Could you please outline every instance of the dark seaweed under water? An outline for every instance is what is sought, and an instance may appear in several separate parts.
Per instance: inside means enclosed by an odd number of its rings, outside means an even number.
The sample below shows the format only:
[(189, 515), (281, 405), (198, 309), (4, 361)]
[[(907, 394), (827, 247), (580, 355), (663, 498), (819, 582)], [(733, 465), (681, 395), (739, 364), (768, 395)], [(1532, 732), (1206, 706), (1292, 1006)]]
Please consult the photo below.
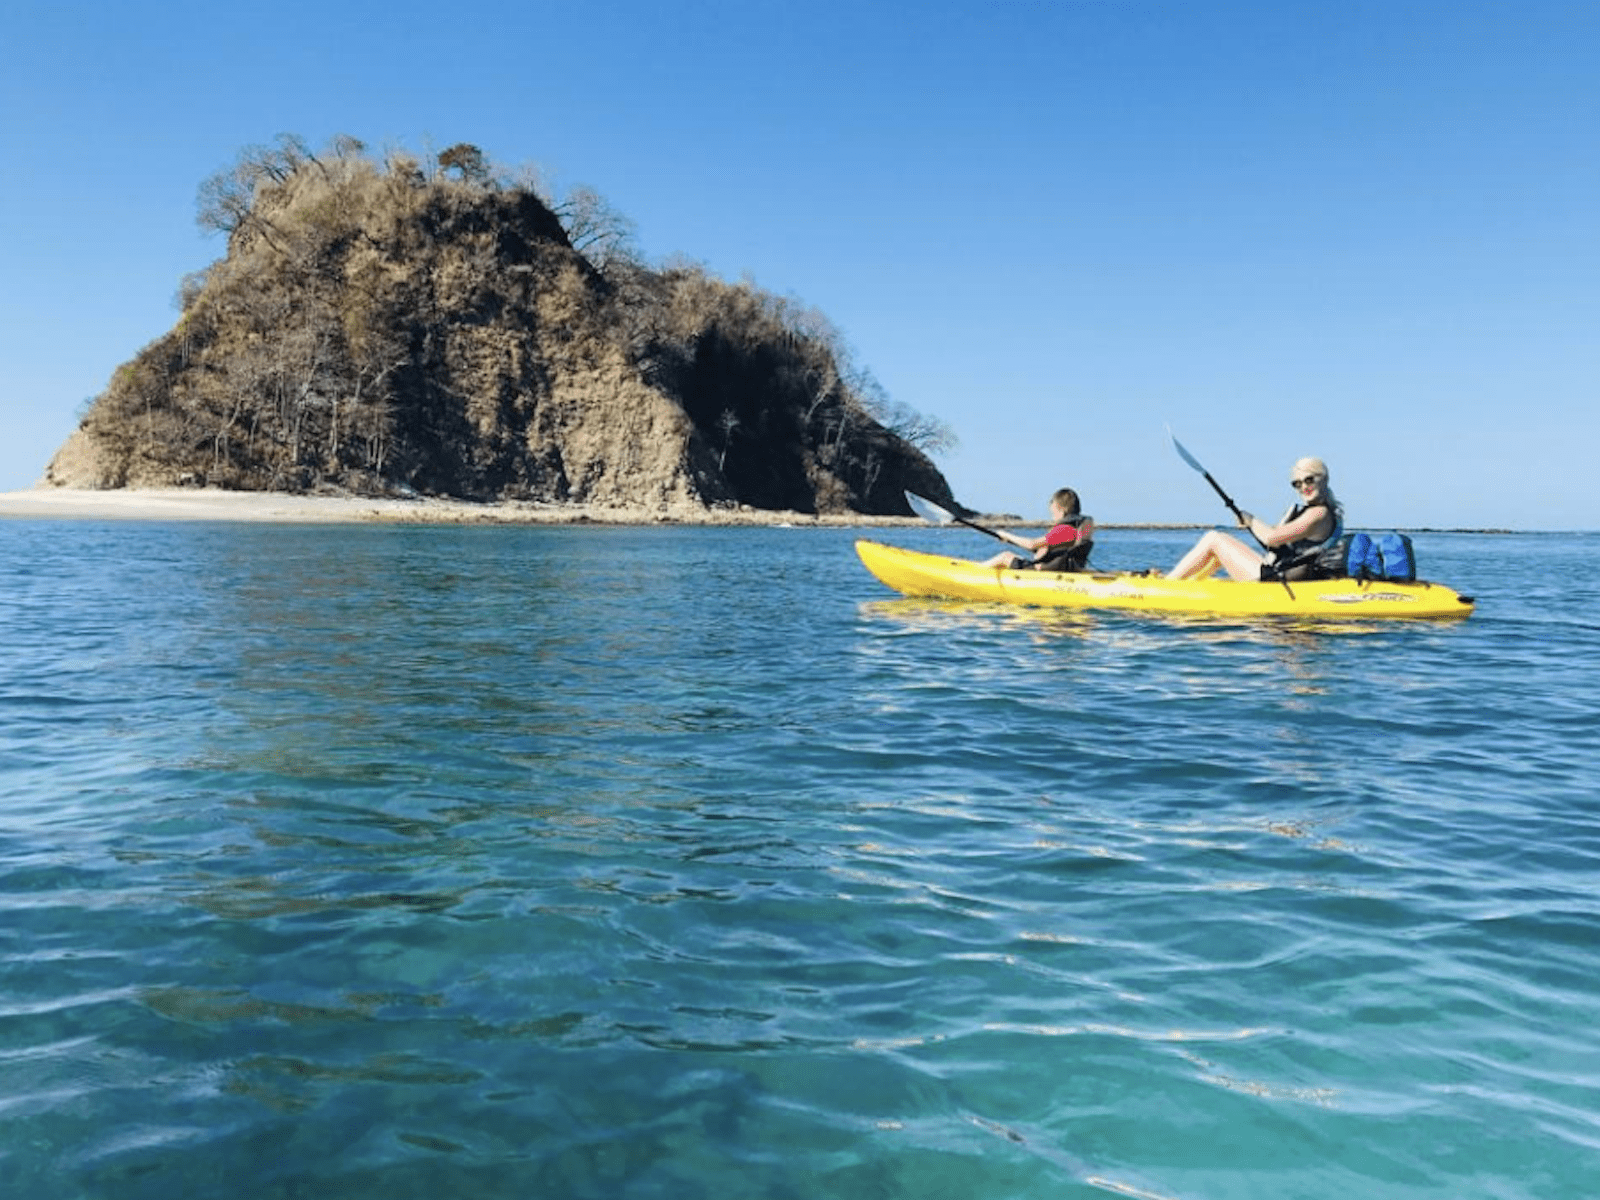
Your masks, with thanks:
[[(846, 530), (350, 527), (0, 521), (0, 1195), (53, 1198), (772, 1197), (1541, 1198), (1600, 1192), (1600, 671), (1600, 536), (1418, 535), (1423, 571), (1481, 599), (1466, 623), (1338, 628), (1042, 613), (894, 599), (859, 567)], [(1102, 566), (1171, 562), (1188, 534), (1105, 531)], [(882, 539), (979, 557), (993, 546), (964, 530), (892, 530)]]

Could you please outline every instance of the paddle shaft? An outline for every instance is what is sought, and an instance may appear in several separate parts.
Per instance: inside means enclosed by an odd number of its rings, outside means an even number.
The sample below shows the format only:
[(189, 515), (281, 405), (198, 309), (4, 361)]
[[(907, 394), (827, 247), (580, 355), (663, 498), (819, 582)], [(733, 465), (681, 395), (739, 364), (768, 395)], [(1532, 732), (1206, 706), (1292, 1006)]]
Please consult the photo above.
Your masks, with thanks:
[(953, 517), (955, 522), (963, 525), (988, 535), (1008, 544), (1014, 544), (1005, 535), (1000, 532), (957, 516)]
[(1246, 520), (1243, 512), (1228, 494), (1199, 461), (1193, 457), (1171, 432), (1169, 427), (1169, 436), (1181, 458), (1192, 468), (1200, 473), (1234, 515), (1239, 524), (1244, 527), (1264, 550), (1269, 548)]
[[(1186, 463), (1201, 474), (1233, 513), (1240, 524), (1249, 531), (1252, 537), (1262, 549), (1270, 554), (1272, 550), (1261, 537), (1257, 535), (1252, 525), (1246, 521), (1243, 513), (1229, 496), (1204, 467), (1189, 453), (1172, 432), (1169, 425), (1168, 432), (1176, 450)], [(1291, 599), (1295, 598), (1293, 590), (1279, 568), (1278, 579)]]
[(939, 524), (958, 523), (988, 535), (1008, 544), (1014, 544), (1005, 534), (966, 519), (931, 501), (908, 490), (904, 493), (914, 512), (923, 518)]
[(1216, 492), (1235, 517), (1238, 523), (1247, 530), (1263, 549), (1267, 548), (1264, 542), (1256, 535), (1254, 530), (1246, 520), (1245, 515), (1232, 499), (1208, 472), (1202, 471), (1203, 476)]

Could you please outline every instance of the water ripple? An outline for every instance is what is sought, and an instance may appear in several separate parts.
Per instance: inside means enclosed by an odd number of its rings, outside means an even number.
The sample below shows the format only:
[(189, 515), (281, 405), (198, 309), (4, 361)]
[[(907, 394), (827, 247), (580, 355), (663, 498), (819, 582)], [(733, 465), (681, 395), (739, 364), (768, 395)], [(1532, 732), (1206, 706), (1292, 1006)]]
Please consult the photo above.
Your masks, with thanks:
[[(496, 1196), (1295, 1196), (1577, 1195), (1600, 1172), (1590, 1047), (1600, 955), (1596, 778), (1595, 567), (1565, 541), (1436, 539), (1428, 560), (1482, 598), (1468, 623), (1400, 630), (1153, 621), (891, 600), (858, 570), (841, 531), (327, 529), (72, 525), (45, 542), (5, 524), (12, 604), (0, 617), (12, 663), (0, 686), (0, 904), (0, 1177), (20, 1196)], [(1132, 556), (1165, 560), (1163, 535), (1125, 533)]]

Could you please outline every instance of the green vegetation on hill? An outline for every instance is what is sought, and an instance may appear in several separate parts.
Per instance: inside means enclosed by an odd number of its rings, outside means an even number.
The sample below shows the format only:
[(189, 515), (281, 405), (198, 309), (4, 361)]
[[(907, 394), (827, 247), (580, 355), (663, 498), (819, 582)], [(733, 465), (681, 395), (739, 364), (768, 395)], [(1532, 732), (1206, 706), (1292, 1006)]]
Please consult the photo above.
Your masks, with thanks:
[(46, 480), (62, 486), (137, 487), (190, 484), (277, 491), (332, 489), (374, 495), (410, 490), (454, 497), (661, 506), (738, 504), (810, 512), (903, 513), (903, 488), (946, 499), (950, 489), (927, 455), (949, 443), (945, 427), (889, 400), (820, 313), (745, 283), (729, 284), (691, 262), (649, 267), (632, 251), (629, 221), (585, 188), (551, 201), (532, 181), (499, 174), (477, 148), (462, 143), (426, 159), (397, 151), (375, 158), (355, 139), (339, 138), (318, 153), (287, 135), (271, 147), (250, 149), (200, 188), (199, 223), (227, 235), (227, 256), (183, 282), (179, 323), (119, 370), (50, 466)]

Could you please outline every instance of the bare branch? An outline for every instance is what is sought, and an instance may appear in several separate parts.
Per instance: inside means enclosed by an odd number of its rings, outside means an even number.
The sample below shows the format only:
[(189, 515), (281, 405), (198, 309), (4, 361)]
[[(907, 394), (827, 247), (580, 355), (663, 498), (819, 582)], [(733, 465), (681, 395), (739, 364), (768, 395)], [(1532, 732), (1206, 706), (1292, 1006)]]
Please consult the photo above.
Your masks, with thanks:
[(574, 249), (603, 269), (614, 260), (637, 261), (637, 254), (633, 241), (636, 231), (635, 223), (618, 211), (594, 189), (580, 185), (568, 191), (566, 198), (552, 210), (561, 222)]

